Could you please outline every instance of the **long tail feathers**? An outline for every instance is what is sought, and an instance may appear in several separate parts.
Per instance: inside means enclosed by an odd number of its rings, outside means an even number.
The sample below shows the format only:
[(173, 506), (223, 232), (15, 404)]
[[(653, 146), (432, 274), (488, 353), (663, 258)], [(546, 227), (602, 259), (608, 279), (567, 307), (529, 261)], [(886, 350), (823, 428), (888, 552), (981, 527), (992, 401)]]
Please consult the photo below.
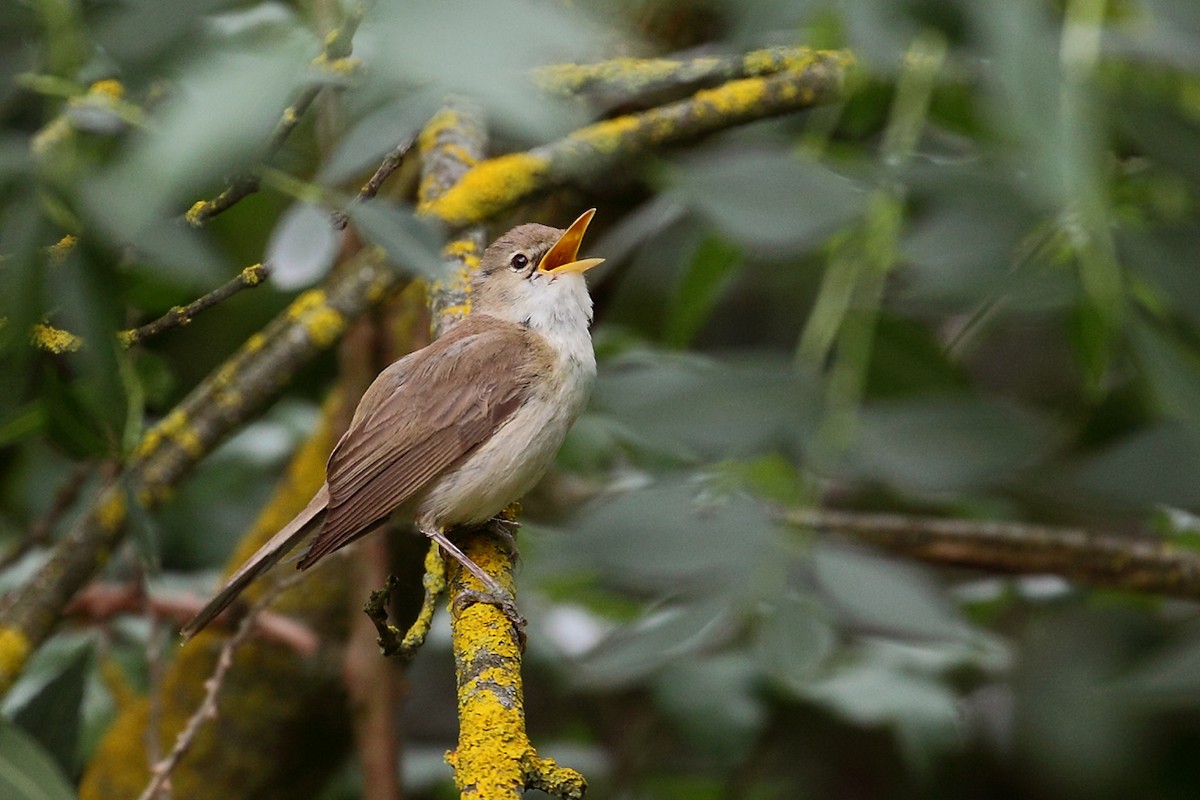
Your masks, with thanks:
[(328, 487), (323, 485), (306, 507), (268, 541), (233, 574), (212, 600), (181, 629), (181, 635), (185, 643), (204, 628), (239, 596), (246, 587), (287, 554), (310, 533), (312, 525), (326, 509), (328, 502)]

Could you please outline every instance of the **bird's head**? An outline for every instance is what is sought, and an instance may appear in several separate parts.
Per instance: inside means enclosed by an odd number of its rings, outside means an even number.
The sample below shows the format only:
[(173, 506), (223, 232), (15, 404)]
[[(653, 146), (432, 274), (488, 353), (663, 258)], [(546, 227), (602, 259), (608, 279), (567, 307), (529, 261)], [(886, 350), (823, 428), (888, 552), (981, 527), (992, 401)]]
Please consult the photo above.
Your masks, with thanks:
[(539, 329), (551, 329), (562, 324), (585, 325), (591, 320), (591, 303), (582, 273), (603, 262), (598, 258), (579, 259), (578, 255), (583, 236), (595, 212), (593, 208), (580, 216), (565, 230), (538, 224), (526, 224), (515, 227), (494, 241), (485, 251), (472, 284), (472, 304), (475, 312), (488, 314)]

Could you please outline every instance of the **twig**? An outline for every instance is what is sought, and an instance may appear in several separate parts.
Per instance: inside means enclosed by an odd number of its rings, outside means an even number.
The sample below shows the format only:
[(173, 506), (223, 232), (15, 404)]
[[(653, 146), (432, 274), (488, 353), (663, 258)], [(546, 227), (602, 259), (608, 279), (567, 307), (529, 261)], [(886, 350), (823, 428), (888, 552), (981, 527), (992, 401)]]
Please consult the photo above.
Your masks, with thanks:
[(417, 617), (407, 631), (403, 633), (395, 626), (388, 622), (387, 604), (398, 583), (396, 576), (390, 574), (383, 588), (371, 592), (363, 610), (374, 625), (378, 634), (377, 644), (385, 657), (396, 657), (406, 661), (412, 658), (423, 644), (429, 632), (437, 601), (446, 588), (446, 568), (439, 545), (432, 543), (425, 559), (425, 572), (422, 580), (423, 590), (423, 600)]
[(225, 642), (219, 654), (216, 669), (205, 683), (206, 693), (202, 702), (192, 715), (178, 736), (172, 750), (152, 768), (150, 780), (138, 800), (154, 800), (182, 758), (190, 748), (197, 734), (204, 724), (217, 717), (217, 701), (226, 676), (233, 664), (233, 652), (255, 631), (255, 619), (281, 592), (300, 580), (304, 573), (296, 573), (274, 584), (250, 609), (240, 623), (234, 635)]
[[(173, 595), (143, 594), (134, 584), (97, 581), (89, 584), (76, 595), (64, 611), (66, 615), (83, 617), (94, 623), (107, 621), (118, 615), (134, 613), (144, 608), (156, 620), (164, 621), (176, 629), (191, 618), (204, 606), (205, 599), (191, 595)], [(319, 648), (319, 638), (310, 627), (288, 616), (267, 610), (258, 615), (256, 631), (264, 640), (282, 644), (302, 656), (311, 656)], [(214, 620), (214, 628), (230, 618), (226, 613)]]
[[(416, 141), (417, 133), (413, 132), (403, 138), (399, 144), (385, 156), (370, 179), (363, 185), (351, 203), (356, 204), (364, 202), (373, 198), (377, 195), (383, 184), (401, 165), (405, 157)], [(349, 220), (348, 214), (342, 210), (332, 212), (332, 221), (335, 228), (341, 230), (345, 228)]]
[(688, 99), (642, 112), (621, 116), (581, 128), (560, 140), (523, 152), (492, 158), (473, 167), (453, 187), (433, 201), (423, 201), (418, 209), (455, 227), (483, 221), (530, 196), (575, 180), (603, 173), (620, 162), (651, 149), (688, 140), (734, 126), (827, 103), (840, 97), (850, 58), (843, 52), (817, 51), (802, 71), (788, 71), (764, 77), (745, 78), (700, 91)]
[(1171, 596), (1200, 602), (1200, 554), (1160, 540), (1095, 532), (1085, 529), (1006, 522), (921, 517), (896, 514), (873, 514), (828, 510), (790, 510), (783, 515), (787, 525), (849, 536), (869, 543), (892, 553), (933, 563), (1020, 574), (1056, 574), (1086, 585)]
[(269, 277), (271, 270), (269, 265), (258, 263), (245, 268), (234, 278), (217, 288), (185, 306), (176, 306), (159, 318), (145, 325), (118, 333), (118, 340), (126, 347), (130, 347), (171, 328), (189, 324), (195, 316), (247, 288), (258, 286)]
[(0, 571), (10, 567), (35, 547), (50, 543), (53, 530), (77, 501), (93, 465), (85, 463), (77, 466), (58, 488), (47, 511), (30, 529), (28, 534), (0, 559)]
[[(194, 226), (202, 226), (209, 220), (230, 208), (260, 188), (260, 176), (254, 172), (235, 176), (224, 191), (212, 199), (197, 201), (185, 215), (186, 222)], [(304, 87), (296, 98), (282, 113), (268, 140), (263, 161), (270, 160), (278, 151), (298, 124), (321, 90), (327, 85), (323, 80)], [(340, 27), (330, 33), (326, 38), (322, 53), (315, 60), (315, 64), (332, 65), (349, 56), (352, 50), (352, 39), (366, 11), (361, 3), (350, 10)]]
[(172, 412), (146, 433), (128, 460), (122, 486), (101, 489), (80, 519), (52, 550), (49, 558), (34, 577), (13, 592), (11, 602), (0, 610), (0, 641), (5, 641), (14, 657), (0, 660), (0, 692), (8, 687), (32, 651), (50, 635), (59, 614), (78, 590), (87, 584), (124, 535), (127, 493), (147, 508), (161, 502), (190, 469), (232, 431), (259, 411), (298, 369), (336, 341), (347, 323), (398, 283), (399, 276), (374, 249), (366, 249), (330, 276), (322, 287), (303, 293), (261, 332), (251, 336), (236, 353), (198, 385)]

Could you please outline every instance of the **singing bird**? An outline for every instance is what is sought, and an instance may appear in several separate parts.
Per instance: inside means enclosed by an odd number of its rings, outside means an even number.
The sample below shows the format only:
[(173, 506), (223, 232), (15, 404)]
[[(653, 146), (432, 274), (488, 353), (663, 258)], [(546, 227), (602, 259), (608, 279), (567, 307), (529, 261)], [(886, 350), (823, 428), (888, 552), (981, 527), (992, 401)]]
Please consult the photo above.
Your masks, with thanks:
[(495, 593), (503, 590), (446, 537), (447, 529), (486, 522), (533, 487), (551, 464), (570, 426), (586, 404), (596, 369), (589, 329), (593, 306), (582, 274), (603, 260), (577, 258), (582, 238), (596, 210), (591, 208), (564, 230), (537, 224), (523, 224), (502, 235), (486, 249), (472, 283), (472, 313), (431, 344), (396, 361), (380, 373), (365, 392), (346, 431), (328, 459), (325, 483), (303, 510), (267, 542), (226, 583), (212, 600), (181, 630), (185, 639), (194, 636), (235, 599), (248, 585), (310, 535), (316, 534), (297, 566), (304, 569), (385, 523), (396, 511), (414, 519), (421, 532), (437, 542)]

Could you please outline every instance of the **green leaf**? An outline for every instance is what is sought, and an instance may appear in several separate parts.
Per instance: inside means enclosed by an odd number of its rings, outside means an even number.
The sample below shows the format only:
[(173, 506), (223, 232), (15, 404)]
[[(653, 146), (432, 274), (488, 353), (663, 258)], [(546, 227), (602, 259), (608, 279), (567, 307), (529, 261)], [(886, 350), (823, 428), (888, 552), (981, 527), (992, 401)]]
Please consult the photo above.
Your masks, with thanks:
[(592, 505), (576, 517), (570, 531), (547, 542), (565, 566), (600, 570), (610, 584), (642, 591), (655, 584), (658, 592), (665, 595), (670, 585), (711, 593), (719, 589), (749, 597), (757, 593), (757, 576), (782, 556), (782, 541), (764, 506), (741, 495), (717, 498), (701, 494), (702, 487), (676, 482), (628, 492), (610, 500)]
[(272, 233), (267, 245), (265, 260), (271, 265), (271, 281), (282, 290), (293, 290), (311, 285), (324, 276), (332, 266), (339, 250), (337, 238), (329, 212), (321, 206), (304, 202), (297, 202), (283, 214)]
[(813, 424), (815, 383), (780, 356), (751, 353), (721, 363), (700, 358), (644, 353), (604, 364), (594, 389), (593, 409), (609, 414), (638, 436), (642, 445), (703, 457), (722, 458), (788, 447), (793, 443), (796, 430)]
[(757, 667), (743, 651), (680, 662), (672, 665), (659, 676), (654, 685), (655, 698), (666, 713), (674, 718), (682, 734), (711, 759), (730, 765), (741, 762), (751, 751), (768, 716), (764, 704), (757, 691)]
[(787, 152), (728, 146), (724, 148), (712, 147), (681, 164), (672, 174), (672, 192), (732, 239), (745, 245), (778, 253), (796, 253), (813, 247), (820, 239), (859, 215), (866, 195), (849, 180), (814, 162), (803, 160)]
[(875, 404), (862, 411), (856, 436), (841, 468), (856, 478), (879, 481), (894, 488), (920, 496), (963, 491), (1011, 483), (1046, 454), (1053, 440), (1053, 429), (1040, 415), (1019, 407), (979, 399), (950, 397), (911, 397), (904, 400)]
[(651, 610), (641, 618), (623, 626), (601, 642), (578, 663), (573, 677), (584, 685), (596, 687), (619, 687), (639, 682), (666, 664), (692, 658), (694, 654), (727, 636), (732, 623), (731, 609), (720, 596), (710, 596), (691, 604), (679, 604)]
[(78, 767), (78, 748), (82, 705), (85, 687), (92, 666), (92, 651), (90, 645), (79, 648), (57, 674), (13, 714), (13, 720), (40, 743), (55, 760), (73, 771)]
[(916, 569), (864, 551), (822, 544), (814, 548), (813, 565), (818, 580), (828, 597), (856, 624), (872, 630), (932, 639), (960, 639), (969, 631), (967, 625), (926, 576)]
[(763, 610), (761, 620), (756, 632), (754, 647), (758, 666), (775, 681), (790, 691), (795, 692), (812, 680), (820, 668), (833, 653), (836, 643), (834, 632), (827, 619), (828, 612), (812, 598), (788, 593), (779, 596)]
[(716, 237), (709, 236), (702, 241), (690, 262), (685, 267), (667, 308), (664, 323), (664, 340), (667, 345), (681, 348), (687, 345), (706, 322), (721, 296), (737, 275), (743, 264), (741, 251)]
[(45, 750), (33, 738), (9, 721), (0, 717), (0, 796), (8, 800), (75, 800), (76, 796), (61, 768)]

